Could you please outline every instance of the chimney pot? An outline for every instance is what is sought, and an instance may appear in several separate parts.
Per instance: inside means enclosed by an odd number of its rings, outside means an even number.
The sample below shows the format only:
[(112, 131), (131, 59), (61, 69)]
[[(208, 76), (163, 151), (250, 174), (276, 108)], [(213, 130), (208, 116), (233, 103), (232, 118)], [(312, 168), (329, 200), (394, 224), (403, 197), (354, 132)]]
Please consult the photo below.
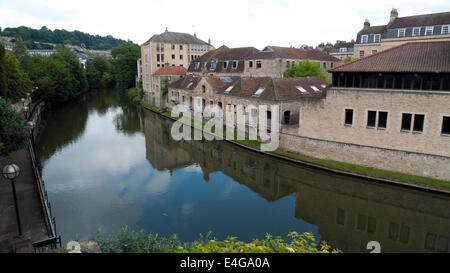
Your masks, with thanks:
[(392, 8), (391, 12), (390, 13), (390, 23), (394, 21), (398, 16), (398, 12), (396, 8)]
[(368, 19), (366, 19), (364, 23), (364, 29), (366, 29), (366, 28), (370, 27), (370, 23)]

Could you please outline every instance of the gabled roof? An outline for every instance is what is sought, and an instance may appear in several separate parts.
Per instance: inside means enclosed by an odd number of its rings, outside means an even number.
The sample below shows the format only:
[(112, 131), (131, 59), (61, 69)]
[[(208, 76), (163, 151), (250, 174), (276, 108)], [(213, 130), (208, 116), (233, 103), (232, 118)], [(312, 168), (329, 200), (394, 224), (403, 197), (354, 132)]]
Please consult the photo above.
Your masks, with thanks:
[[(210, 76), (207, 79), (208, 81), (218, 94), (226, 95), (270, 101), (281, 101), (296, 100), (305, 97), (321, 97), (327, 86), (325, 81), (318, 77), (286, 78), (258, 77), (229, 77), (233, 82), (226, 83), (220, 79), (224, 77)], [(256, 91), (264, 89), (259, 96), (255, 96)], [(301, 92), (297, 87), (302, 87), (305, 92)], [(316, 87), (320, 91), (315, 91), (312, 86)], [(228, 92), (225, 91), (232, 86), (233, 88)]]
[(151, 42), (163, 43), (184, 44), (193, 44), (206, 45), (210, 45), (206, 42), (201, 40), (194, 36), (190, 34), (186, 33), (173, 32), (165, 31), (164, 33), (158, 34), (153, 35), (150, 39), (142, 45), (146, 45)]
[(327, 61), (340, 62), (341, 60), (318, 50), (305, 49), (284, 47), (272, 46), (267, 46), (263, 51), (255, 55), (254, 58), (268, 59), (271, 58), (284, 58), (293, 59), (310, 60)]
[(437, 41), (435, 42), (414, 42), (406, 43), (396, 47), (383, 51), (377, 53), (355, 61), (347, 63), (329, 70), (331, 72), (419, 72), (442, 73), (450, 73), (450, 41)]
[(388, 24), (388, 28), (390, 29), (410, 27), (428, 26), (450, 24), (450, 12), (443, 12), (441, 13), (427, 14), (403, 17), (399, 17), (395, 19), (392, 23)]
[(250, 57), (259, 52), (259, 50), (253, 47), (244, 47), (240, 48), (232, 48), (220, 49), (212, 50), (199, 57), (199, 58), (194, 61), (197, 62), (207, 62), (213, 59), (220, 60), (218, 61), (229, 60), (243, 60)]
[(167, 66), (159, 69), (153, 74), (158, 75), (184, 75), (186, 74), (186, 70), (184, 67), (180, 66)]

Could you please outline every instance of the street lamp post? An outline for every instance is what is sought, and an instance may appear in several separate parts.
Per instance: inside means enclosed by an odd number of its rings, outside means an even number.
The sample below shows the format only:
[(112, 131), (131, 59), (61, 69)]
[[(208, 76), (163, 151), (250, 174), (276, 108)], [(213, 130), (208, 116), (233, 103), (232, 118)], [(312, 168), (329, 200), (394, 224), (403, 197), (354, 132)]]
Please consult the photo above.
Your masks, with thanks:
[(18, 177), (20, 173), (20, 168), (15, 164), (9, 164), (4, 167), (2, 171), (2, 174), (5, 179), (9, 179), (11, 182), (13, 194), (15, 209), (19, 235), (20, 237), (22, 234), (22, 232), (20, 219), (18, 206), (17, 202), (16, 191), (14, 182), (14, 178)]

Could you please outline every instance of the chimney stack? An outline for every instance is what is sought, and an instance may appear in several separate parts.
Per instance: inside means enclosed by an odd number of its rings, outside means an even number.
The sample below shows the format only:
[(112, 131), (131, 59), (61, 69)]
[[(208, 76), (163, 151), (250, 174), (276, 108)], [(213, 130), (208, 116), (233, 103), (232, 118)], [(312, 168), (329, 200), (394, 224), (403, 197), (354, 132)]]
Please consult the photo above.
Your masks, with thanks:
[(364, 29), (366, 29), (370, 27), (370, 23), (368, 19), (366, 19), (364, 23)]
[(168, 28), (167, 26), (165, 32), (167, 33), (168, 32)]
[(198, 37), (196, 35), (196, 32), (194, 32), (194, 37)]
[(211, 45), (211, 39), (209, 37), (208, 41), (208, 44)]
[(393, 8), (392, 9), (390, 13), (390, 21), (388, 22), (392, 23), (398, 16), (398, 12), (397, 9)]

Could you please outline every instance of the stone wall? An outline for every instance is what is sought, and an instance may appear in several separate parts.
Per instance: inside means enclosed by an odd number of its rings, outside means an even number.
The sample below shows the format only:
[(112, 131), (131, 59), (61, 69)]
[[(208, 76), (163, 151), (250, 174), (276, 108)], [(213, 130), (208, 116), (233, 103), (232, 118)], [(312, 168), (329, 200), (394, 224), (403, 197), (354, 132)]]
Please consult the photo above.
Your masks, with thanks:
[(417, 153), (372, 147), (339, 142), (316, 139), (281, 133), (280, 136), (280, 148), (289, 151), (325, 160), (337, 161), (371, 168), (403, 173), (413, 175), (421, 176), (450, 181), (450, 158), (448, 157)]

